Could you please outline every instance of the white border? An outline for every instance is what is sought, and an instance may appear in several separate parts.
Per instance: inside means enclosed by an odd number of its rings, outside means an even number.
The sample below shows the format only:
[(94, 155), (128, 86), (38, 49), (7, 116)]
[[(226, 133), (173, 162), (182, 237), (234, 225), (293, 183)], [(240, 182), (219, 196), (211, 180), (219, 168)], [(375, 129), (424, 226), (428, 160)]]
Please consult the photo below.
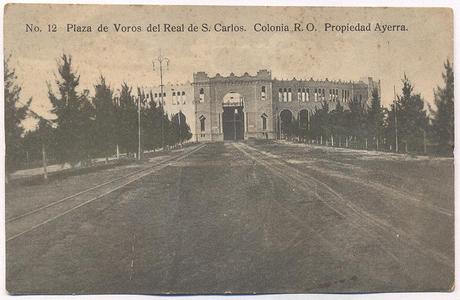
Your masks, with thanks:
[[(398, 0), (355, 0), (349, 1), (341, 0), (280, 0), (276, 1), (256, 0), (170, 0), (149, 1), (145, 0), (128, 1), (118, 0), (47, 0), (18, 0), (14, 1), (2, 1), (3, 5), (7, 3), (38, 3), (69, 4), (73, 3), (84, 4), (148, 4), (191, 5), (221, 5), (258, 6), (344, 6), (351, 7), (356, 6), (379, 7), (451, 7), (454, 11), (454, 52), (455, 98), (460, 100), (460, 87), (457, 75), (459, 68), (455, 61), (459, 53), (459, 39), (457, 34), (460, 30), (459, 20), (460, 10), (460, 1), (456, 0)], [(217, 299), (221, 300), (240, 299), (274, 300), (283, 299), (295, 300), (316, 299), (320, 300), (353, 299), (366, 299), (377, 300), (400, 299), (408, 300), (419, 299), (427, 300), (454, 299), (460, 299), (460, 288), (451, 293), (393, 293), (371, 294), (304, 294), (241, 296), (218, 296), (214, 295), (208, 296), (151, 296), (129, 295), (95, 295), (40, 296), (9, 296), (5, 289), (5, 201), (1, 201), (0, 210), (1, 219), (0, 224), (0, 278), (0, 298), (12, 299), (15, 297), (19, 300), (66, 299), (75, 299), (79, 300), (96, 299), (158, 299), (166, 297), (174, 297), (174, 300), (202, 300)], [(455, 271), (456, 282), (460, 277), (460, 265), (458, 257), (459, 252), (460, 226), (456, 216), (455, 225), (455, 252), (456, 256)], [(2, 140), (0, 144), (0, 169), (4, 171), (4, 127), (0, 125), (0, 136)], [(460, 189), (460, 170), (455, 168), (455, 193), (457, 196)], [(0, 196), (5, 194), (4, 173), (0, 173)], [(460, 139), (456, 133), (455, 146), (455, 158), (460, 154)], [(3, 46), (3, 7), (0, 18), (0, 38)], [(456, 103), (455, 110), (455, 121), (460, 120), (460, 108)], [(0, 101), (0, 114), (3, 122), (4, 101)], [(455, 216), (459, 215), (460, 209), (456, 198), (455, 203)], [(460, 133), (460, 122), (455, 122), (455, 132)], [(4, 100), (4, 88), (0, 92), (0, 98)], [(0, 52), (3, 58), (3, 47), (0, 47)], [(1, 76), (1, 82), (3, 86), (3, 76)], [(3, 73), (3, 63), (0, 67)]]

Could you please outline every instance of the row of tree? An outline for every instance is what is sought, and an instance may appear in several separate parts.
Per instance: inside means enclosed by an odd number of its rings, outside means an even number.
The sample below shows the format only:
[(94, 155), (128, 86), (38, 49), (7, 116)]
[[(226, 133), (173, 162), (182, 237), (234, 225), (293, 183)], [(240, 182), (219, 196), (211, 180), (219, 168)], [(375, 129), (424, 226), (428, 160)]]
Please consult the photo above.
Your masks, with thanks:
[[(11, 172), (21, 166), (25, 160), (34, 161), (40, 160), (43, 154), (42, 147), (46, 148), (47, 156), (54, 161), (60, 163), (68, 162), (72, 165), (79, 163), (86, 164), (96, 157), (109, 157), (118, 152), (137, 153), (138, 149), (138, 132), (140, 119), (142, 150), (150, 150), (177, 145), (191, 138), (191, 132), (182, 113), (169, 117), (165, 112), (162, 105), (158, 105), (153, 99), (151, 91), (145, 91), (139, 88), (135, 90), (126, 83), (122, 84), (119, 94), (115, 95), (114, 91), (107, 83), (105, 78), (101, 75), (98, 81), (94, 86), (94, 96), (90, 96), (89, 90), (78, 91), (80, 76), (73, 69), (71, 56), (63, 55), (58, 62), (58, 73), (55, 83), (55, 88), (48, 82), (48, 94), (52, 107), (51, 111), (56, 118), (48, 121), (34, 113), (30, 108), (31, 99), (26, 103), (20, 102), (20, 96), (21, 88), (17, 85), (15, 72), (9, 68), (7, 59), (5, 63), (5, 121), (7, 157), (7, 171)], [(39, 119), (38, 124), (34, 130), (26, 132), (20, 123), (29, 115)]]
[(436, 88), (434, 95), (436, 108), (432, 109), (428, 104), (426, 108), (424, 101), (419, 93), (415, 93), (412, 83), (405, 75), (402, 81), (402, 89), (400, 94), (396, 95), (394, 103), (388, 108), (382, 107), (380, 95), (376, 89), (372, 93), (370, 105), (361, 102), (355, 97), (348, 102), (346, 107), (337, 102), (335, 107), (331, 108), (327, 102), (323, 102), (321, 107), (317, 108), (311, 116), (301, 115), (297, 118), (288, 117), (283, 119), (281, 114), (281, 132), (288, 139), (312, 140), (319, 141), (325, 139), (328, 143), (346, 145), (355, 144), (372, 149), (389, 150), (403, 152), (425, 152), (427, 145), (431, 147), (431, 152), (444, 155), (452, 155), (454, 144), (454, 78), (452, 64), (448, 61), (444, 64), (445, 70), (443, 74), (444, 86)]

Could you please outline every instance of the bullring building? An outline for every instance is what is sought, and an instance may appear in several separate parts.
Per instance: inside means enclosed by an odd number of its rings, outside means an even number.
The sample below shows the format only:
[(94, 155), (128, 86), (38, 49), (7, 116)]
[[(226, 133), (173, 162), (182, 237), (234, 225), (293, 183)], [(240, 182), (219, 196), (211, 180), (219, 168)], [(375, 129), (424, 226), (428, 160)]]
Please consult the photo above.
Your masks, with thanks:
[[(297, 120), (307, 128), (311, 116), (317, 107), (321, 107), (323, 102), (327, 101), (331, 110), (340, 102), (344, 107), (352, 99), (360, 100), (364, 105), (368, 106), (374, 88), (380, 93), (380, 81), (376, 82), (370, 77), (356, 82), (346, 81), (331, 81), (327, 79), (320, 81), (311, 79), (307, 80), (278, 80), (272, 77), (271, 71), (261, 70), (254, 75), (246, 74), (238, 76), (232, 73), (228, 76), (217, 74), (213, 77), (204, 72), (193, 73), (193, 82), (173, 85), (168, 84), (163, 87), (163, 101), (165, 110), (169, 115), (180, 114), (182, 120), (188, 124), (196, 141), (242, 140), (251, 138), (266, 139), (282, 138), (283, 127), (293, 119)], [(156, 101), (161, 102), (160, 87), (154, 87), (152, 91)]]

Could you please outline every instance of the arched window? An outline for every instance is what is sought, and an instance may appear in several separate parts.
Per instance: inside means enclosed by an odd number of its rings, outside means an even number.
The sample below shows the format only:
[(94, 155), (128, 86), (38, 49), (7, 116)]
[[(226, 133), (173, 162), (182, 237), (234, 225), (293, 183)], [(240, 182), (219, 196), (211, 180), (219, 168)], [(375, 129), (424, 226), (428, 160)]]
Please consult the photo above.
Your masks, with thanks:
[(186, 96), (185, 91), (182, 91), (182, 95), (181, 96), (183, 104), (186, 104)]
[(262, 123), (262, 129), (263, 131), (267, 130), (267, 120), (268, 116), (264, 113), (261, 115)]
[(282, 102), (283, 94), (282, 88), (279, 88), (279, 93), (278, 98), (279, 102)]
[(287, 98), (288, 98), (287, 94), (287, 90), (288, 89), (284, 88), (283, 93), (283, 102), (287, 102)]
[(200, 121), (200, 128), (201, 132), (205, 132), (205, 123), (206, 119), (202, 114), (199, 119)]
[(261, 89), (261, 100), (265, 100), (266, 98), (266, 90), (265, 86), (262, 86)]
[(290, 102), (292, 101), (292, 91), (290, 87), (288, 90), (288, 97), (287, 101)]

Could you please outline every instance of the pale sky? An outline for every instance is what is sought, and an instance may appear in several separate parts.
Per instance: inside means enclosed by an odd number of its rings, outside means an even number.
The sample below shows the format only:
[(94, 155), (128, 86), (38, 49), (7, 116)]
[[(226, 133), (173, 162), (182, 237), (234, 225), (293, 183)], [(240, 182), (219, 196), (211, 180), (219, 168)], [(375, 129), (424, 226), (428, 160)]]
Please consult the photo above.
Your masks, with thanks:
[[(159, 84), (159, 75), (152, 70), (152, 61), (158, 54), (160, 49), (170, 60), (170, 68), (165, 74), (165, 82), (179, 82), (192, 81), (193, 72), (204, 71), (211, 75), (228, 75), (231, 71), (238, 75), (245, 73), (255, 74), (259, 69), (269, 69), (276, 78), (306, 78), (338, 80), (356, 80), (369, 76), (381, 81), (383, 104), (387, 105), (393, 100), (393, 85), (399, 92), (403, 73), (407, 75), (426, 102), (433, 103), (433, 89), (442, 83), (443, 62), (453, 56), (453, 22), (451, 9), (352, 8), (264, 7), (207, 7), (72, 5), (6, 5), (4, 21), (4, 41), (5, 55), (12, 54), (11, 66), (15, 68), (22, 91), (23, 102), (33, 96), (32, 109), (46, 117), (50, 117), (46, 82), (50, 81), (54, 85), (54, 76), (57, 72), (57, 59), (64, 53), (72, 55), (74, 67), (80, 75), (80, 91), (86, 88), (94, 94), (93, 87), (101, 73), (116, 90), (124, 80), (133, 86), (150, 86)], [(242, 25), (246, 27), (246, 32), (234, 33), (211, 32), (159, 33), (144, 32), (149, 23), (194, 24), (199, 26), (203, 23), (213, 24), (217, 23)], [(372, 30), (376, 23), (387, 24), (404, 24), (409, 31), (383, 33), (373, 32), (324, 32), (324, 26), (326, 22), (338, 25), (371, 23)], [(306, 24), (310, 22), (316, 25), (317, 32), (277, 32), (255, 33), (252, 26), (256, 23), (276, 25), (283, 24), (292, 26), (295, 22)], [(113, 23), (143, 26), (144, 33), (117, 33), (113, 31)], [(92, 25), (93, 33), (68, 33), (65, 29), (67, 24)], [(26, 24), (39, 25), (43, 32), (34, 33), (25, 32)], [(109, 25), (111, 32), (107, 33), (94, 32), (101, 23)], [(59, 33), (48, 33), (47, 24), (57, 24)], [(31, 127), (34, 122), (28, 122), (26, 126)]]

